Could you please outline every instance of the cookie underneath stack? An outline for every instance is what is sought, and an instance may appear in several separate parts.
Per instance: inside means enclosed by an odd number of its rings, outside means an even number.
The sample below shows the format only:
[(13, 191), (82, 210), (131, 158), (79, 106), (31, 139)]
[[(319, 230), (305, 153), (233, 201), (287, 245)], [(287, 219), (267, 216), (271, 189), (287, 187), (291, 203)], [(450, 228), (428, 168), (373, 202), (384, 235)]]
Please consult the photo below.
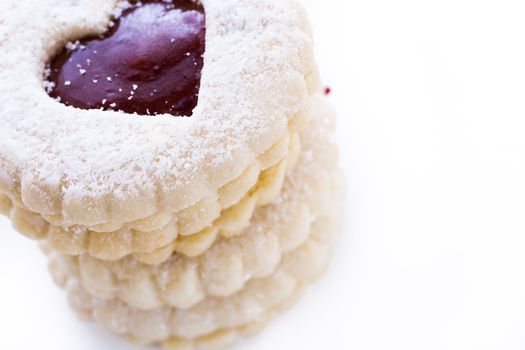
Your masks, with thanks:
[(329, 260), (332, 241), (339, 228), (343, 187), (342, 178), (337, 166), (337, 150), (333, 142), (334, 122), (332, 111), (327, 104), (325, 97), (318, 93), (312, 96), (308, 114), (311, 119), (300, 134), (302, 150), (295, 165), (285, 178), (280, 194), (268, 205), (256, 208), (249, 224), (239, 235), (219, 238), (206, 250), (196, 257), (174, 254), (158, 265), (145, 264), (132, 255), (116, 261), (107, 261), (85, 254), (78, 256), (65, 255), (57, 251), (48, 243), (44, 243), (44, 250), (50, 258), (50, 269), (57, 284), (67, 289), (71, 306), (82, 318), (91, 320), (110, 330), (141, 343), (163, 343), (167, 349), (208, 349), (222, 346), (240, 336), (250, 335), (275, 314), (295, 301), (306, 286), (315, 280), (324, 270)]

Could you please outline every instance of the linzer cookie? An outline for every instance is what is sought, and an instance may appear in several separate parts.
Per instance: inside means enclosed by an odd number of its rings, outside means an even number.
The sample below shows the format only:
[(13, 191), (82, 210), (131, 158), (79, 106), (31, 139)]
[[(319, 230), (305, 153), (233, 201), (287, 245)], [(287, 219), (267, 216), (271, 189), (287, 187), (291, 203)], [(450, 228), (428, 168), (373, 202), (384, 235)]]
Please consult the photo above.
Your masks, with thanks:
[[(36, 238), (50, 237), (56, 248), (68, 254), (89, 253), (98, 258), (114, 260), (135, 252), (145, 262), (158, 263), (175, 251), (196, 256), (210, 245), (217, 235), (236, 235), (247, 223), (255, 206), (266, 204), (278, 194), (286, 169), (290, 169), (300, 148), (296, 135), (308, 116), (306, 100), (319, 83), (310, 52), (310, 40), (300, 11), (290, 7), (290, 24), (272, 19), (279, 26), (292, 26), (287, 34), (279, 35), (280, 45), (273, 44), (259, 25), (244, 25), (242, 40), (253, 40), (237, 50), (239, 30), (230, 27), (231, 35), (224, 35), (225, 25), (232, 27), (223, 13), (228, 6), (209, 3), (206, 12), (201, 4), (190, 1), (121, 3), (108, 8), (106, 0), (99, 7), (85, 3), (69, 10), (83, 18), (81, 22), (69, 23), (70, 19), (59, 17), (37, 23), (43, 30), (27, 44), (41, 53), (33, 58), (36, 75), (44, 73), (43, 89), (23, 99), (37, 103), (34, 111), (7, 110), (5, 116), (12, 115), (27, 122), (39, 116), (29, 128), (38, 132), (39, 146), (8, 117), (4, 149), (27, 149), (16, 162), (9, 153), (0, 154), (0, 160), (5, 160), (5, 176), (0, 177), (0, 191), (9, 196), (14, 204), (13, 219), (26, 235)], [(283, 4), (275, 4), (253, 18), (263, 22), (283, 10)], [(63, 38), (54, 26), (46, 41), (35, 42), (54, 21), (65, 21)], [(61, 9), (44, 3), (28, 7), (26, 16), (37, 10), (53, 13)], [(271, 78), (271, 74), (286, 76), (280, 88), (260, 82)], [(246, 50), (258, 44), (269, 47), (251, 61)], [(220, 74), (243, 83), (249, 89), (225, 86)], [(28, 86), (14, 89), (6, 86), (14, 95), (29, 93)], [(264, 111), (285, 98), (294, 103)], [(156, 116), (152, 118), (130, 118), (130, 113)], [(100, 25), (109, 15), (109, 27), (102, 31)], [(240, 9), (260, 6), (242, 2)], [(30, 76), (25, 69), (17, 83)], [(14, 5), (12, 12), (25, 7), (23, 3)], [(58, 43), (74, 36), (63, 48)], [(264, 74), (258, 74), (255, 66), (264, 67)], [(172, 116), (191, 114), (191, 118), (176, 118)], [(280, 60), (269, 60), (269, 55), (281, 56)], [(13, 72), (9, 65), (1, 74)], [(90, 18), (79, 13), (84, 7)]]
[[(148, 1), (132, 3), (103, 0), (77, 1), (64, 0), (22, 1), (2, 1), (2, 27), (9, 32), (0, 47), (2, 61), (0, 94), (2, 130), (0, 144), (2, 168), (0, 187), (14, 202), (60, 226), (81, 225), (108, 233), (121, 225), (138, 221), (157, 221), (161, 215), (172, 215), (196, 205), (207, 201), (220, 206), (220, 190), (240, 177), (255, 162), (273, 165), (286, 157), (287, 145), (265, 155), (289, 137), (295, 118), (301, 117), (308, 97), (308, 77), (315, 74), (307, 25), (300, 10), (284, 1), (202, 1), (203, 8), (192, 1)], [(176, 117), (191, 107), (148, 108), (153, 117), (141, 110), (131, 111), (137, 102), (123, 102), (124, 85), (129, 83), (125, 91), (127, 98), (158, 106), (157, 93), (190, 100), (189, 105), (196, 104), (189, 117)], [(200, 42), (203, 30), (206, 37), (201, 69), (185, 70), (188, 65), (200, 65)], [(98, 89), (103, 89), (106, 101), (94, 102)], [(185, 28), (172, 32), (168, 29), (173, 21)], [(110, 40), (126, 46), (120, 49), (102, 42)], [(171, 50), (169, 45), (176, 45), (172, 55), (163, 56), (163, 50)], [(190, 84), (199, 95), (187, 98)], [(151, 64), (167, 57), (171, 59), (156, 65)], [(128, 30), (129, 40), (119, 29)], [(182, 65), (177, 69), (168, 69), (173, 65)], [(174, 101), (165, 99), (165, 103), (174, 105)], [(97, 61), (102, 67), (92, 67)]]
[(10, 217), (16, 231), (43, 243), (55, 282), (67, 289), (72, 308), (84, 317), (138, 342), (162, 344), (168, 349), (205, 349), (220, 347), (255, 331), (296, 299), (298, 294), (324, 270), (340, 218), (342, 182), (337, 165), (333, 112), (324, 93), (313, 57), (309, 23), (295, 0), (69, 0), (3, 0), (0, 7), (0, 212)]

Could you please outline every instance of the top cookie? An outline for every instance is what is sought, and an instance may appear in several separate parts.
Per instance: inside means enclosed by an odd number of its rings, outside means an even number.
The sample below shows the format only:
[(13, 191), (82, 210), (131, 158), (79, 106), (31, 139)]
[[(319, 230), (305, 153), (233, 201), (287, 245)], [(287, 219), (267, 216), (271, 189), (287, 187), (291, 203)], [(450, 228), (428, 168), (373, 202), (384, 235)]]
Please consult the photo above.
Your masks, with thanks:
[(118, 0), (4, 0), (0, 5), (0, 189), (32, 211), (48, 216), (59, 215), (65, 224), (94, 225), (115, 222), (129, 222), (161, 212), (177, 212), (214, 193), (222, 186), (236, 178), (261, 155), (288, 133), (288, 122), (301, 112), (307, 97), (307, 76), (314, 70), (308, 24), (301, 9), (292, 0), (202, 0), (206, 21), (205, 49), (198, 101), (190, 118), (183, 118), (170, 115), (142, 116), (120, 111), (76, 108), (59, 102), (48, 95), (43, 82), (47, 65), (67, 44), (86, 37), (103, 35), (128, 4)]

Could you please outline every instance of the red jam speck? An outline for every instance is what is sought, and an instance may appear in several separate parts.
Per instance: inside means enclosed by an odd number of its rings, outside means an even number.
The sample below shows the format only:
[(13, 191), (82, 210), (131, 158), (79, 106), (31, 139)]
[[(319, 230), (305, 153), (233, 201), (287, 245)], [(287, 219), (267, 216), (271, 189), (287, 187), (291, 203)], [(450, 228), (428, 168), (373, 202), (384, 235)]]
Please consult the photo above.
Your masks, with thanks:
[(331, 87), (326, 87), (324, 91), (324, 93), (326, 96), (330, 95), (332, 91)]
[(46, 84), (49, 95), (64, 104), (83, 109), (115, 110), (142, 115), (170, 114), (176, 116), (190, 116), (197, 103), (198, 99), (205, 46), (205, 15), (203, 6), (199, 3), (191, 0), (143, 0), (132, 4), (121, 15), (110, 23), (110, 29), (102, 36), (85, 38), (74, 43), (70, 43), (50, 62)]

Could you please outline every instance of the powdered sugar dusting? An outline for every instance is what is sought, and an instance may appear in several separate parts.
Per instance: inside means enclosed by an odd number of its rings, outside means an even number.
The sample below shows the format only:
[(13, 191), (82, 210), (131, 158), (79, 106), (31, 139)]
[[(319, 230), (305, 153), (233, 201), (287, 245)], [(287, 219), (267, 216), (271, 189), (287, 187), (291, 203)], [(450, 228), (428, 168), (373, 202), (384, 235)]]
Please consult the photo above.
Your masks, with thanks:
[[(311, 69), (309, 51), (311, 43), (302, 15), (288, 0), (203, 0), (207, 18), (207, 42), (199, 102), (191, 118), (174, 118), (170, 116), (143, 117), (126, 115), (118, 112), (76, 109), (58, 104), (47, 96), (45, 90), (54, 88), (42, 81), (42, 69), (60, 43), (69, 40), (71, 49), (77, 45), (75, 39), (91, 33), (100, 33), (106, 28), (112, 16), (116, 16), (126, 8), (126, 2), (99, 0), (84, 2), (64, 13), (54, 9), (67, 6), (72, 0), (42, 0), (29, 6), (15, 0), (5, 0), (12, 5), (6, 13), (0, 14), (0, 19), (12, 34), (11, 39), (1, 46), (0, 81), (0, 159), (6, 159), (6, 166), (20, 172), (21, 185), (35, 184), (61, 198), (62, 209), (104, 197), (127, 201), (131, 198), (156, 206), (163, 205), (163, 194), (184, 193), (180, 200), (182, 204), (201, 198), (237, 176), (260, 154), (273, 145), (286, 131), (288, 120), (302, 109), (306, 96), (305, 74)], [(43, 194), (38, 205), (57, 214)], [(19, 30), (20, 23), (24, 23), (25, 30)], [(141, 87), (130, 87), (131, 92)], [(89, 69), (87, 63), (82, 69)]]

